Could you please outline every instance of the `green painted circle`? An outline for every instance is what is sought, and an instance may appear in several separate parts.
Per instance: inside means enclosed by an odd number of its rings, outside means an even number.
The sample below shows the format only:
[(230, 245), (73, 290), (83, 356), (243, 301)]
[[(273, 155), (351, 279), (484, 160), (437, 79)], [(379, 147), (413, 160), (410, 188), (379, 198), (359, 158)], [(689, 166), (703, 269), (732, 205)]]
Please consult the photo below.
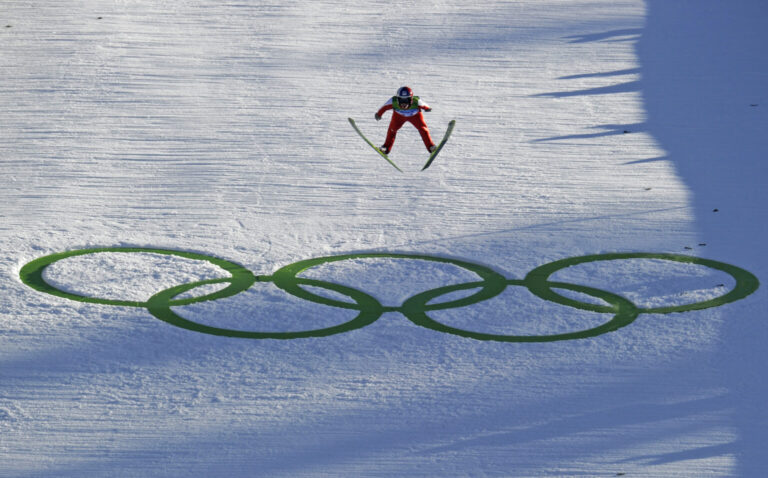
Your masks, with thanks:
[(81, 302), (120, 306), (141, 307), (147, 307), (149, 302), (118, 300), (86, 296), (61, 290), (46, 282), (43, 276), (44, 270), (49, 266), (63, 259), (77, 256), (108, 252), (113, 253), (150, 253), (175, 256), (189, 259), (206, 261), (223, 269), (231, 274), (230, 278), (210, 280), (206, 282), (230, 282), (230, 286), (217, 292), (198, 297), (174, 301), (169, 305), (182, 305), (231, 296), (249, 288), (256, 280), (252, 273), (241, 265), (222, 259), (202, 254), (184, 251), (153, 248), (123, 247), (104, 247), (67, 251), (53, 254), (36, 259), (23, 266), (19, 274), (23, 283), (34, 289), (48, 294)]
[[(407, 318), (416, 324), (437, 331), (479, 340), (505, 342), (545, 342), (569, 340), (591, 337), (614, 331), (633, 322), (638, 315), (639, 311), (631, 302), (624, 298), (615, 294), (585, 286), (556, 282), (547, 284), (551, 287), (572, 290), (599, 298), (611, 304), (610, 310), (605, 311), (615, 313), (611, 320), (597, 327), (589, 329), (567, 333), (547, 335), (515, 335), (493, 334), (472, 331), (449, 326), (441, 323), (429, 317), (426, 311), (445, 307), (430, 307), (427, 303), (431, 300), (445, 294), (461, 290), (471, 289), (482, 285), (482, 283), (474, 282), (447, 286), (424, 292), (407, 300), (403, 307), (403, 312)], [(505, 285), (528, 286), (525, 280), (511, 280), (505, 280)]]
[[(285, 266), (274, 273), (272, 279), (276, 286), (298, 297), (311, 301), (337, 307), (358, 309), (353, 304), (317, 295), (298, 286), (297, 280), (307, 281), (310, 279), (298, 279), (297, 275), (306, 270), (316, 266), (328, 263), (354, 259), (383, 258), (420, 260), (454, 265), (477, 274), (483, 280), (478, 286), (481, 290), (469, 297), (444, 303), (428, 306), (429, 310), (467, 305), (491, 298), (503, 291), (506, 286), (506, 278), (500, 274), (485, 266), (456, 259), (434, 256), (398, 253), (360, 253), (307, 259)], [(370, 299), (362, 304), (366, 307), (382, 306), (379, 301), (369, 295)], [(384, 307), (383, 311), (393, 311), (402, 312), (405, 308), (405, 304), (401, 307)], [(322, 281), (311, 281), (316, 285), (320, 283), (330, 284)]]
[(732, 276), (736, 281), (735, 287), (729, 292), (721, 296), (704, 301), (683, 305), (649, 308), (637, 308), (640, 313), (652, 313), (663, 314), (704, 309), (721, 305), (741, 299), (749, 295), (759, 287), (759, 281), (755, 276), (744, 269), (728, 264), (712, 260), (677, 254), (653, 253), (641, 253), (613, 253), (581, 256), (563, 259), (545, 264), (534, 269), (526, 275), (525, 280), (530, 291), (543, 299), (581, 309), (599, 312), (610, 312), (610, 307), (581, 302), (563, 296), (553, 291), (549, 277), (559, 270), (576, 265), (589, 262), (632, 259), (656, 259), (701, 265), (724, 272)]
[[(353, 307), (354, 304), (344, 303), (350, 308), (354, 308), (361, 311), (355, 318), (347, 322), (331, 327), (304, 331), (282, 332), (269, 332), (228, 329), (209, 326), (188, 320), (177, 314), (171, 309), (171, 305), (184, 305), (172, 299), (178, 295), (200, 286), (223, 281), (219, 280), (200, 281), (195, 283), (181, 285), (167, 289), (156, 294), (147, 301), (147, 308), (153, 316), (170, 324), (186, 329), (207, 334), (214, 335), (240, 338), (261, 339), (293, 339), (315, 337), (323, 337), (346, 332), (366, 326), (378, 319), (383, 312), (380, 304), (372, 297), (358, 290), (340, 285), (307, 279), (296, 278), (294, 284), (301, 290), (297, 285), (308, 285), (328, 289), (348, 296), (356, 302), (357, 308)], [(259, 281), (268, 282), (272, 280), (267, 277), (259, 277)]]

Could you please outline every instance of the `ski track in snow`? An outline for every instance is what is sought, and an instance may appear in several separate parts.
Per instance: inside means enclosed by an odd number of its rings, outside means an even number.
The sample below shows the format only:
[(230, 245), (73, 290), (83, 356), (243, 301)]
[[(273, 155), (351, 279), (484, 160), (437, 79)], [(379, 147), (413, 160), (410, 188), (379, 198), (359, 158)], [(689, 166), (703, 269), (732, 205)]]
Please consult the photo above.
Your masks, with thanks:
[[(739, 456), (738, 442), (746, 433), (733, 419), (734, 404), (763, 397), (759, 389), (742, 401), (724, 378), (720, 338), (727, 321), (765, 309), (764, 290), (736, 305), (671, 315), (645, 314), (619, 331), (584, 340), (531, 344), (481, 342), (420, 328), (392, 310), (365, 328), (325, 338), (259, 341), (209, 336), (162, 323), (144, 309), (81, 303), (38, 293), (18, 281), (20, 267), (37, 257), (74, 248), (134, 246), (190, 251), (225, 258), (264, 276), (299, 260), (336, 254), (386, 252), (457, 258), (489, 267), (512, 280), (538, 266), (561, 258), (615, 251), (683, 253), (731, 262), (761, 276), (766, 265), (738, 252), (739, 242), (707, 248), (697, 226), (692, 193), (647, 125), (637, 47), (648, 12), (643, 1), (357, 2), (281, 3), (141, 0), (129, 2), (6, 2), (0, 21), (4, 80), (0, 85), (1, 236), (4, 277), (0, 285), (0, 476), (616, 476), (730, 476), (757, 464), (753, 455)], [(48, 279), (63, 289), (97, 297), (143, 299), (172, 285), (227, 275), (209, 264), (178, 258), (107, 253), (64, 260), (48, 271)], [(612, 290), (646, 307), (709, 300), (734, 284), (727, 275), (699, 267), (639, 260), (581, 265), (558, 273), (557, 279)], [(259, 282), (248, 291), (226, 299), (173, 308), (185, 318), (221, 328), (287, 330), (330, 326), (352, 319), (356, 312), (307, 302)], [(495, 333), (548, 334), (594, 327), (611, 317), (542, 301), (518, 286), (498, 296), (473, 306), (433, 313), (443, 323)], [(301, 276), (356, 286), (394, 308), (421, 290), (476, 280), (475, 274), (450, 264), (378, 259), (344, 261), (308, 269)], [(440, 137), (451, 119), (458, 120), (452, 138), (428, 172), (418, 173), (427, 155), (413, 128), (401, 129), (391, 157), (406, 173), (399, 173), (370, 150), (345, 121), (351, 115), (374, 144), (383, 141), (386, 123), (372, 120), (375, 110), (404, 83), (435, 108), (426, 117), (434, 137)]]

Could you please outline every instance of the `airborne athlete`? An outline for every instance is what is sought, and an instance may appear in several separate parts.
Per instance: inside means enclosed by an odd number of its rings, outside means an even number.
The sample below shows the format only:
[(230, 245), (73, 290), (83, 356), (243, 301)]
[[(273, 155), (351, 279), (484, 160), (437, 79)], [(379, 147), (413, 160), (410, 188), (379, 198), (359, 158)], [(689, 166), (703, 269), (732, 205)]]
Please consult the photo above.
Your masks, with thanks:
[(423, 116), (422, 110), (427, 112), (431, 111), (431, 107), (421, 100), (418, 96), (414, 96), (411, 88), (407, 86), (399, 88), (396, 95), (391, 98), (376, 112), (374, 116), (377, 121), (381, 120), (384, 113), (389, 110), (393, 110), (392, 117), (388, 129), (384, 145), (378, 149), (385, 154), (389, 154), (393, 146), (398, 130), (402, 127), (405, 122), (410, 122), (417, 129), (420, 134), (424, 144), (430, 153), (434, 152), (437, 147), (431, 137), (430, 133)]
[(432, 163), (446, 143), (455, 126), (455, 120), (451, 120), (441, 141), (437, 145), (432, 139), (428, 128), (424, 119), (422, 111), (431, 111), (431, 107), (414, 95), (410, 87), (404, 86), (399, 88), (396, 95), (391, 98), (373, 115), (377, 121), (381, 120), (384, 113), (389, 110), (393, 110), (384, 145), (377, 147), (361, 131), (352, 117), (348, 118), (349, 123), (361, 138), (373, 149), (396, 169), (403, 172), (388, 156), (393, 146), (398, 131), (406, 122), (410, 122), (418, 131), (430, 155), (423, 167), (422, 171), (428, 168)]

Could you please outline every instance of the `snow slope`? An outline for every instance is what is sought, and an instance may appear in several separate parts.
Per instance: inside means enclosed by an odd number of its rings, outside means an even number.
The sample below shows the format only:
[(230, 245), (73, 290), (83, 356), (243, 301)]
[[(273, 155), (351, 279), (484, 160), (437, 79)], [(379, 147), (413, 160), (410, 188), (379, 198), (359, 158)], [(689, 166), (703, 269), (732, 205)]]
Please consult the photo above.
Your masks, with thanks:
[[(477, 2), (214, 2), (207, 0), (5, 2), (0, 16), (2, 63), (0, 134), (0, 252), (0, 476), (617, 476), (757, 476), (766, 463), (760, 446), (766, 441), (765, 386), (761, 382), (768, 300), (764, 286), (743, 300), (707, 309), (668, 314), (646, 313), (614, 332), (578, 340), (512, 343), (476, 340), (417, 326), (405, 317), (401, 305), (420, 292), (479, 280), (464, 262), (513, 280), (548, 262), (590, 254), (633, 252), (684, 254), (734, 264), (764, 280), (767, 275), (765, 165), (768, 61), (756, 46), (766, 44), (763, 2), (530, 0)], [(324, 337), (283, 340), (234, 338), (202, 334), (160, 321), (143, 307), (86, 303), (42, 293), (21, 282), (19, 274), (31, 260), (58, 252), (100, 247), (140, 247), (193, 252), (234, 262), (264, 279), (232, 297), (171, 308), (180, 316), (206, 326), (248, 331), (290, 332), (336, 326), (354, 319), (358, 312), (296, 297), (275, 286), (273, 274), (296, 261), (340, 254), (363, 256), (312, 266), (298, 277), (324, 282), (303, 290), (337, 301), (354, 301), (322, 284), (343, 284), (375, 297), (383, 306), (381, 318), (362, 328)], [(173, 255), (114, 251), (63, 258), (44, 271), (45, 280), (63, 291), (104, 299), (142, 302), (168, 287), (229, 275), (213, 263)], [(583, 263), (553, 274), (555, 280), (617, 293), (644, 309), (715, 299), (736, 285), (730, 274), (700, 265), (651, 258)], [(598, 326), (614, 316), (544, 300), (513, 284), (496, 297), (471, 305), (428, 313), (443, 324), (489, 334), (540, 335), (568, 333)], [(426, 154), (415, 130), (403, 128), (391, 156), (406, 172), (399, 173), (370, 150), (346, 123), (350, 115), (375, 143), (383, 140), (386, 124), (373, 121), (374, 111), (404, 83), (435, 108), (426, 118), (435, 137), (455, 118), (454, 135), (431, 169), (419, 173)], [(576, 301), (605, 304), (588, 294), (558, 289)], [(186, 296), (209, 294), (223, 286), (204, 285)], [(444, 303), (475, 292), (470, 291), (434, 299)]]

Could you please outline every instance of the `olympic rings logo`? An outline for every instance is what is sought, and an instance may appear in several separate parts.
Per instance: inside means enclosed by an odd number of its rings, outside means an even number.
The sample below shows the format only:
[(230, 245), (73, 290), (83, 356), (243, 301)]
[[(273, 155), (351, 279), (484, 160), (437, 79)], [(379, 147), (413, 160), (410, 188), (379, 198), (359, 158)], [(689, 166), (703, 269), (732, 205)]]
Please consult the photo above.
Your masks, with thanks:
[[(255, 275), (243, 266), (230, 261), (198, 253), (163, 249), (111, 247), (83, 249), (52, 254), (34, 260), (21, 267), (20, 276), (23, 283), (38, 291), (81, 302), (145, 308), (156, 318), (182, 328), (211, 335), (256, 339), (291, 339), (328, 336), (362, 328), (374, 322), (385, 312), (399, 312), (416, 325), (441, 332), (478, 340), (509, 342), (544, 342), (594, 337), (629, 325), (641, 314), (665, 314), (710, 308), (739, 300), (753, 293), (759, 286), (759, 280), (748, 271), (725, 263), (684, 255), (656, 253), (619, 253), (590, 255), (568, 258), (544, 264), (532, 270), (522, 279), (509, 279), (488, 267), (457, 259), (415, 254), (381, 253), (365, 253), (330, 256), (304, 260), (282, 267), (271, 275)], [(127, 301), (85, 296), (61, 290), (47, 283), (43, 274), (47, 267), (65, 258), (103, 252), (122, 253), (151, 253), (204, 261), (219, 267), (229, 273), (230, 277), (204, 280), (178, 285), (156, 293), (146, 301)], [(587, 286), (549, 280), (553, 274), (565, 268), (589, 262), (623, 260), (628, 259), (652, 259), (700, 265), (727, 273), (735, 279), (735, 286), (725, 294), (711, 299), (690, 304), (648, 308), (639, 307), (629, 300), (617, 294)], [(257, 282), (269, 282), (293, 296), (316, 303), (359, 312), (352, 320), (331, 327), (295, 332), (248, 331), (219, 328), (191, 321), (172, 311), (173, 307), (231, 297), (250, 288)], [(599, 326), (574, 332), (549, 335), (500, 335), (461, 329), (443, 324), (430, 316), (431, 312), (469, 306), (493, 298), (511, 286), (524, 287), (541, 299), (578, 309), (613, 315), (611, 319)], [(385, 258), (427, 261), (453, 265), (476, 274), (480, 280), (440, 287), (413, 295), (398, 306), (385, 306), (374, 297), (358, 289), (337, 283), (301, 277), (300, 273), (320, 265), (348, 259)], [(229, 284), (218, 291), (191, 298), (177, 298), (186, 292), (209, 284)], [(599, 299), (608, 305), (578, 301), (558, 293), (555, 289), (576, 292)], [(306, 286), (328, 290), (350, 298), (352, 303), (313, 293)], [(466, 297), (438, 302), (433, 301), (454, 292), (479, 289)]]

